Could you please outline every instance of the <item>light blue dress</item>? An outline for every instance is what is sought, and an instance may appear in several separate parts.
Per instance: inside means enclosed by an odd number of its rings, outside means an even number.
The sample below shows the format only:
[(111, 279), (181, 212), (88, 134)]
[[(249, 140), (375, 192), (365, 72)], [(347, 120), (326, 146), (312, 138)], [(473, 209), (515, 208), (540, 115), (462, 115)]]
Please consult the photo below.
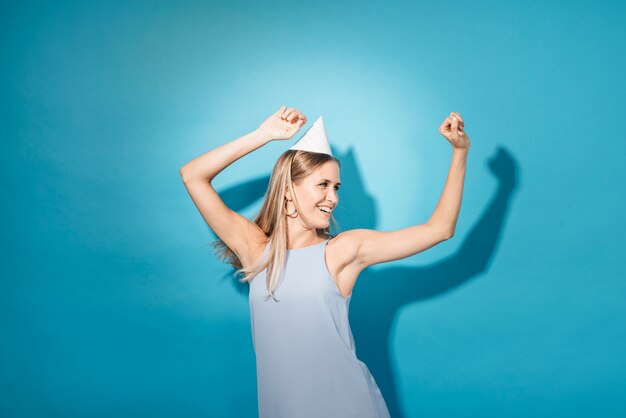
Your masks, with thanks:
[[(349, 304), (352, 295), (344, 298), (331, 276), (325, 263), (325, 250), (328, 239), (321, 243), (304, 248), (288, 250), (285, 270), (275, 294), (277, 300), (268, 296), (265, 270), (259, 273), (250, 283), (249, 298), (253, 342), (256, 358), (259, 418), (389, 418), (389, 413), (386, 404), (374, 379), (366, 365), (357, 358), (348, 316)], [(263, 261), (267, 256), (268, 246), (261, 257)]]

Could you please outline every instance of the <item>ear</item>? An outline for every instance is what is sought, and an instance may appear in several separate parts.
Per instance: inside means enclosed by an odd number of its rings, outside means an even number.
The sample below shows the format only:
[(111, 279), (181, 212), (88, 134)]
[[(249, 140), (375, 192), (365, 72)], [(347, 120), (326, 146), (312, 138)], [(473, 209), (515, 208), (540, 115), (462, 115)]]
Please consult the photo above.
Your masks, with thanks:
[(284, 192), (284, 197), (288, 200), (292, 200), (292, 197), (288, 186), (286, 186)]

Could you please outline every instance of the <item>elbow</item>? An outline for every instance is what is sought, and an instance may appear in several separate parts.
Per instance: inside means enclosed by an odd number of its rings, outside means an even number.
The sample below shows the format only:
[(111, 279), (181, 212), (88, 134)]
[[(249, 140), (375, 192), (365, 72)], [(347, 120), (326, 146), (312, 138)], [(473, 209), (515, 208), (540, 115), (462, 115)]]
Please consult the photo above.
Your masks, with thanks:
[(180, 168), (179, 173), (184, 184), (187, 180), (187, 175), (186, 171), (185, 166), (184, 166)]
[(181, 167), (179, 171), (182, 181), (186, 184), (193, 180), (192, 175), (190, 172), (189, 167), (185, 166)]
[(434, 223), (426, 222), (434, 228), (434, 233), (439, 236), (442, 241), (448, 240), (454, 236), (455, 228), (453, 225), (444, 224), (440, 223)]
[(451, 239), (454, 235), (454, 230), (446, 230), (443, 235), (443, 241), (445, 241)]
[(202, 177), (200, 177), (196, 174), (191, 172), (189, 167), (185, 166), (184, 166), (180, 168), (179, 173), (184, 184), (188, 184), (192, 182), (202, 181), (202, 182), (206, 181), (210, 184), (213, 178), (209, 178), (205, 179)]

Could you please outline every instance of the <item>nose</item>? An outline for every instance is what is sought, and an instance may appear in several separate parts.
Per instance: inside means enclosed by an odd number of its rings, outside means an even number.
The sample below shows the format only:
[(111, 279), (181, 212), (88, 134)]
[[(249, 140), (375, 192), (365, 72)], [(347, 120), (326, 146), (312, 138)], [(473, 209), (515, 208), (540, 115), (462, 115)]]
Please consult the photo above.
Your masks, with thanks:
[(326, 200), (335, 203), (338, 201), (338, 194), (336, 190), (332, 189), (332, 192), (328, 193), (327, 192)]

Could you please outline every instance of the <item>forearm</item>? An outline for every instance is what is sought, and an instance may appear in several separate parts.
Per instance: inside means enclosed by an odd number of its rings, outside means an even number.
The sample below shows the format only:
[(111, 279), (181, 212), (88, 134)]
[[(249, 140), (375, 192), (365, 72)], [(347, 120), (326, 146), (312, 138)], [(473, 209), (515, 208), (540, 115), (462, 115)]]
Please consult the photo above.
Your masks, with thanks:
[(445, 229), (451, 237), (454, 233), (460, 210), (462, 198), (466, 168), (466, 164), (468, 149), (459, 149), (453, 148), (453, 153), (452, 160), (447, 179), (442, 193), (438, 203), (433, 213), (428, 222), (429, 224), (438, 225)]
[(183, 166), (180, 170), (181, 177), (185, 183), (192, 181), (204, 181), (211, 182), (215, 176), (235, 161), (271, 141), (271, 138), (261, 131), (256, 130), (210, 151), (192, 160)]

